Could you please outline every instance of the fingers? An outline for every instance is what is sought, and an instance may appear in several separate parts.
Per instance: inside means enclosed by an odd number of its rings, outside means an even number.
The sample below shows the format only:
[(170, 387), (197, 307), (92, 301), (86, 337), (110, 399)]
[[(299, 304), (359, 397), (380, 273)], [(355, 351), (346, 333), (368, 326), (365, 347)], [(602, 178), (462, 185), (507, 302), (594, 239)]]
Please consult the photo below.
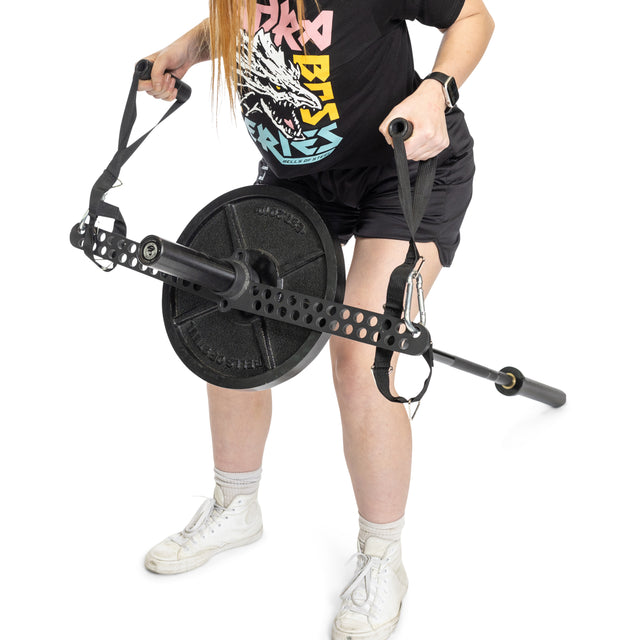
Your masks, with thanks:
[(449, 146), (449, 138), (446, 129), (443, 131), (414, 131), (414, 133), (409, 139), (405, 141), (405, 149), (408, 160), (422, 161), (436, 156)]
[(166, 66), (163, 62), (162, 57), (154, 55), (145, 57), (154, 63), (152, 68), (150, 80), (141, 80), (138, 84), (138, 91), (145, 91), (154, 98), (169, 101), (175, 100), (178, 92), (175, 88), (175, 79), (170, 73), (166, 71)]
[(406, 154), (408, 159), (417, 161), (426, 160), (437, 155), (449, 146), (449, 140), (446, 123), (437, 123), (435, 126), (431, 123), (417, 123), (410, 118), (397, 113), (386, 119), (382, 124), (379, 129), (382, 134), (389, 145), (393, 147), (393, 141), (388, 131), (389, 124), (396, 117), (404, 117), (414, 125), (413, 135), (404, 141)]

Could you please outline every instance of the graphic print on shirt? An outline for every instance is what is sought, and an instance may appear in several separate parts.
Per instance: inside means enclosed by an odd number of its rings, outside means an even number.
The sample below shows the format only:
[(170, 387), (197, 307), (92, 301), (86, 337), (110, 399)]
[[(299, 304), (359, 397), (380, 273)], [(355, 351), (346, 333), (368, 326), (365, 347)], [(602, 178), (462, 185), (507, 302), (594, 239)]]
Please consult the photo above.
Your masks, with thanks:
[[(328, 55), (309, 55), (310, 41), (321, 51), (330, 46), (333, 11), (323, 11), (313, 21), (305, 20), (301, 31), (295, 13), (288, 10), (288, 2), (280, 4), (273, 0), (267, 5), (258, 5), (253, 29), (254, 35), (249, 52), (249, 35), (243, 31), (243, 41), (238, 63), (241, 80), (239, 85), (240, 103), (246, 126), (253, 140), (282, 165), (298, 165), (314, 163), (326, 159), (340, 143), (343, 138), (335, 133), (339, 116), (330, 80), (330, 61)], [(264, 13), (268, 19), (260, 24)], [(302, 44), (308, 46), (306, 55)]]

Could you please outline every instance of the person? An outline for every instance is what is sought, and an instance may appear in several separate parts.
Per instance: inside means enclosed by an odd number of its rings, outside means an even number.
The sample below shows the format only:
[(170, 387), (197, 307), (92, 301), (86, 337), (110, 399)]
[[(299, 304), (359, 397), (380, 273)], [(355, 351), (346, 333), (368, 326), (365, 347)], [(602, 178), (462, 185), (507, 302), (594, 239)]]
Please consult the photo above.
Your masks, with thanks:
[[(426, 294), (443, 266), (450, 266), (459, 242), (459, 229), (471, 198), (474, 169), (473, 143), (462, 112), (456, 105), (451, 77), (460, 88), (479, 62), (495, 27), (483, 0), (285, 0), (214, 0), (209, 18), (150, 58), (154, 63), (150, 81), (141, 81), (138, 88), (163, 101), (176, 98), (175, 77), (182, 78), (193, 64), (210, 59), (214, 61), (214, 87), (232, 89), (249, 133), (261, 153), (258, 182), (285, 187), (304, 196), (317, 208), (332, 234), (343, 243), (355, 236), (352, 260), (346, 281), (345, 304), (381, 311), (391, 270), (404, 261), (409, 234), (398, 200), (396, 171), (388, 124), (399, 116), (413, 123), (413, 135), (405, 142), (414, 180), (418, 161), (437, 156), (436, 178), (425, 215), (415, 237), (424, 262), (421, 270)], [(377, 389), (371, 372), (374, 347), (332, 336), (330, 346), (334, 384), (342, 422), (344, 451), (359, 513), (357, 566), (352, 583), (343, 591), (332, 631), (333, 640), (388, 638), (396, 627), (408, 582), (402, 562), (400, 541), (410, 481), (412, 444), (410, 420), (403, 405), (387, 401)], [(169, 574), (191, 570), (203, 564), (218, 552), (258, 540), (263, 528), (257, 497), (265, 444), (271, 421), (271, 391), (243, 391), (207, 386), (215, 473), (214, 497), (206, 500), (185, 528), (154, 546), (146, 555), (145, 566), (154, 573)], [(415, 71), (406, 20), (416, 20), (443, 33), (431, 76), (421, 80)]]

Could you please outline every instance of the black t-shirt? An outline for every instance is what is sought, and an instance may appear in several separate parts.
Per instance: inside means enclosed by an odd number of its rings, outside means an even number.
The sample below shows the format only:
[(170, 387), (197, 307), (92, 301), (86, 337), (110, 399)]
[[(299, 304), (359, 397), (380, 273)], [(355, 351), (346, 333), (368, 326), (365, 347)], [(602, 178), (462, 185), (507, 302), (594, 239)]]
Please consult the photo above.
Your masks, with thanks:
[(426, 25), (445, 29), (455, 22), (465, 0), (319, 0), (320, 13), (313, 0), (305, 2), (306, 17), (302, 35), (295, 11), (295, 0), (260, 0), (252, 29), (254, 34), (249, 61), (247, 36), (240, 66), (245, 69), (240, 88), (240, 104), (247, 129), (270, 168), (278, 177), (287, 178), (326, 170), (381, 165), (392, 161), (391, 150), (378, 130), (379, 125), (393, 107), (416, 89), (419, 80), (415, 71), (406, 20), (418, 20)]

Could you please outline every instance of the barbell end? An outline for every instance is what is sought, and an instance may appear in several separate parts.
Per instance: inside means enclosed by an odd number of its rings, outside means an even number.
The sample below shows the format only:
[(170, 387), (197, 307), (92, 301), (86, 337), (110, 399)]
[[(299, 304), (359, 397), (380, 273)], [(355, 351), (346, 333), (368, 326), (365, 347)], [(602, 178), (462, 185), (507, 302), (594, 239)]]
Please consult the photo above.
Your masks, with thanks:
[(514, 367), (505, 367), (499, 371), (508, 376), (509, 381), (506, 385), (498, 383), (495, 384), (497, 390), (502, 394), (508, 396), (522, 395), (530, 399), (544, 403), (554, 408), (558, 408), (562, 406), (566, 403), (566, 394), (561, 390), (527, 378), (519, 370)]

